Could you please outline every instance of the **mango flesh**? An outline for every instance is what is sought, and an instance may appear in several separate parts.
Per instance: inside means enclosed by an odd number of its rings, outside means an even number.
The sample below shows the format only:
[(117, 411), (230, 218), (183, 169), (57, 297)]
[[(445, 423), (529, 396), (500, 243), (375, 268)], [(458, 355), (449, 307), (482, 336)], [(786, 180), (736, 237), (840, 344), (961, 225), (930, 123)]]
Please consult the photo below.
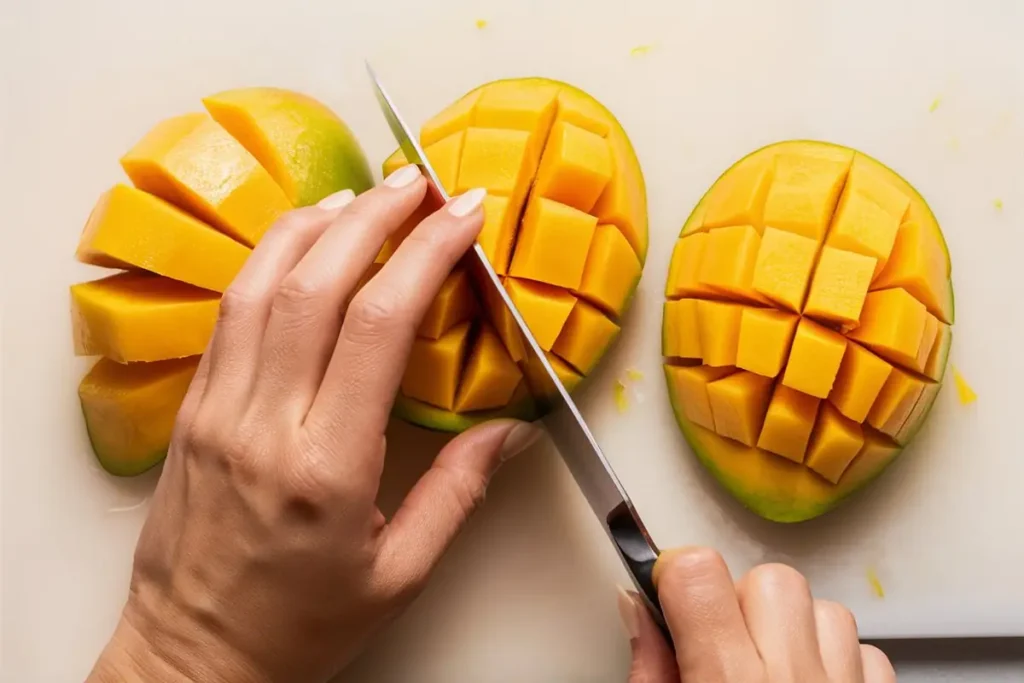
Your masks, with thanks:
[(952, 338), (953, 300), (948, 251), (938, 223), (922, 197), (896, 173), (861, 152), (823, 142), (791, 141), (764, 147), (738, 162), (717, 180), (684, 224), (673, 252), (667, 283), (662, 336), (669, 396), (680, 427), (701, 462), (742, 503), (764, 518), (782, 522), (804, 521), (822, 514), (878, 476), (920, 430), (940, 388)]
[[(527, 324), (568, 388), (576, 386), (595, 367), (620, 330), (620, 320), (640, 279), (647, 246), (646, 195), (638, 161), (620, 124), (595, 100), (570, 86), (543, 78), (491, 82), (471, 92), (423, 125), (420, 142), (447, 191), (453, 195), (477, 187), (486, 187), (485, 223), (478, 240)], [(455, 432), (494, 416), (536, 417), (536, 408), (530, 397), (531, 369), (525, 366), (523, 342), (508, 311), (479, 273), (469, 267), (477, 307), (451, 304), (453, 284), (443, 290), (420, 330), (395, 408), (395, 414), (428, 428)], [(412, 220), (385, 244), (376, 261), (385, 262), (417, 223)], [(405, 164), (405, 156), (398, 150), (382, 164), (385, 177)], [(441, 317), (456, 307), (461, 314)]]
[[(204, 100), (208, 111), (173, 117), (157, 124), (120, 159), (133, 185), (118, 184), (101, 196), (83, 229), (76, 255), (84, 263), (129, 271), (71, 286), (71, 303), (75, 354), (102, 357), (80, 385), (81, 402), (94, 451), (103, 467), (113, 474), (136, 475), (159, 461), (166, 452), (172, 424), (200, 356), (205, 351), (217, 319), (221, 296), (271, 224), (289, 208), (311, 204), (346, 187), (359, 193), (373, 185), (367, 159), (346, 125), (324, 105), (303, 94), (272, 88), (249, 88), (220, 93)], [(433, 314), (445, 326), (456, 325), (478, 309), (464, 273), (445, 288)], [(365, 283), (380, 267), (373, 267), (364, 278)], [(425, 335), (442, 333), (425, 326)]]

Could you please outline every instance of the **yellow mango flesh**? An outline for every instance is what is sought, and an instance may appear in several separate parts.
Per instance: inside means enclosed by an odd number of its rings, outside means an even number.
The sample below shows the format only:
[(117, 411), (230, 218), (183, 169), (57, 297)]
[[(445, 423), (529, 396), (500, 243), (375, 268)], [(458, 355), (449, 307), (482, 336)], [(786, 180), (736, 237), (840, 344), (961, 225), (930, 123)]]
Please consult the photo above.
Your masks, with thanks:
[[(623, 128), (605, 108), (583, 92), (556, 81), (530, 78), (491, 82), (468, 94), (424, 124), (419, 134), (424, 151), (451, 195), (479, 187), (486, 189), (484, 224), (477, 241), (567, 389), (572, 389), (590, 373), (618, 334), (622, 316), (639, 281), (647, 248), (646, 190), (637, 160)], [(447, 303), (455, 298), (447, 282), (417, 336), (422, 355), (412, 358), (394, 410), (398, 416), (423, 426), (455, 432), (493, 416), (536, 416), (531, 390), (547, 390), (535, 367), (528, 366), (526, 349), (513, 317), (481, 268), (475, 267), (470, 257), (468, 282), (480, 309)], [(438, 349), (420, 342), (445, 340), (462, 322), (471, 325), (463, 347), (450, 346), (446, 358), (461, 349), (463, 362), (435, 362)], [(414, 227), (412, 223), (396, 232), (377, 258), (383, 264)], [(526, 381), (513, 386), (508, 364), (497, 359), (495, 339)], [(407, 163), (398, 150), (384, 161), (385, 177)]]
[(165, 457), (178, 411), (198, 366), (198, 356), (150, 363), (121, 364), (108, 359), (101, 359), (80, 382), (78, 392), (89, 438), (96, 456), (105, 470), (119, 476), (133, 476), (150, 469)]
[(143, 273), (123, 273), (98, 280), (72, 285), (71, 290), (73, 334), (76, 354), (86, 356), (100, 355), (121, 363), (172, 359), (203, 354), (205, 350), (218, 316), (219, 298), (217, 294), (165, 278)]
[(204, 114), (190, 114), (160, 122), (121, 159), (121, 164), (135, 187), (155, 195), (198, 217), (245, 245), (253, 247), (277, 218), (293, 207), (283, 191), (258, 161), (217, 123)]
[(670, 399), (683, 432), (699, 459), (733, 495), (758, 514), (774, 521), (795, 522), (821, 515), (878, 475), (919, 431), (939, 391), (951, 344), (953, 307), (949, 257), (940, 228), (923, 199), (895, 172), (859, 152), (827, 143), (792, 141), (768, 146), (739, 161), (710, 188), (681, 229), (668, 269), (662, 343)]

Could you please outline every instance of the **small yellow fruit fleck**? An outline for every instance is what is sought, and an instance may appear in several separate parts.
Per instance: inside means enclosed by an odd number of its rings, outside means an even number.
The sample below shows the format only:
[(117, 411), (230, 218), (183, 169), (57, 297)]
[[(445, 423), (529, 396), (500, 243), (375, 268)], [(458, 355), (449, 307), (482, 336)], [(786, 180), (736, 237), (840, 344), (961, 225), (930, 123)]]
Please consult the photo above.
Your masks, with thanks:
[(643, 379), (643, 375), (640, 371), (631, 368), (626, 370), (626, 374), (628, 379), (632, 381), (639, 381)]
[(488, 24), (487, 20), (483, 19), (478, 19), (474, 22), (477, 29), (482, 30), (486, 28)]
[(646, 55), (648, 53), (653, 49), (653, 45), (646, 44), (648, 45), (641, 45), (634, 47), (630, 50), (630, 56), (635, 57)]
[(628, 408), (628, 402), (626, 394), (626, 386), (622, 381), (616, 380), (613, 390), (617, 409), (621, 413), (625, 413)]
[(997, 198), (993, 201), (993, 205), (995, 209), (1000, 211), (1004, 208), (1004, 204), (1002, 199), (998, 198)]
[(958, 396), (961, 404), (966, 405), (973, 403), (978, 399), (977, 395), (957, 369), (954, 366), (953, 371)]
[(880, 599), (884, 599), (885, 595), (885, 591), (877, 574), (873, 567), (869, 567), (867, 570), (867, 580), (874, 594)]
[(935, 112), (939, 107), (941, 103), (941, 97), (936, 97), (932, 102), (929, 107), (929, 112)]

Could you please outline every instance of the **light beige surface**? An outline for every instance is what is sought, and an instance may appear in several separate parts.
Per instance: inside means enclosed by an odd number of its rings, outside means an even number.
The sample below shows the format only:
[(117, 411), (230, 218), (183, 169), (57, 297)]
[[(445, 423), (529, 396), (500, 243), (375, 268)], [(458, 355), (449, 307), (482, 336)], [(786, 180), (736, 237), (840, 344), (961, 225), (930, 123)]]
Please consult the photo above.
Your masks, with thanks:
[[(721, 549), (736, 572), (767, 558), (790, 561), (809, 575), (818, 594), (849, 602), (865, 631), (875, 635), (1024, 632), (1024, 506), (1020, 494), (1024, 460), (1018, 440), (1024, 365), (1019, 349), (1024, 329), (1019, 257), (1024, 251), (1024, 42), (1024, 6), (1014, 0), (934, 3), (669, 0), (378, 2), (229, 0), (127, 1), (17, 0), (1, 12), (3, 241), (2, 616), (0, 679), (31, 683), (80, 679), (114, 623), (127, 582), (131, 553), (155, 476), (119, 482), (100, 473), (89, 452), (74, 392), (87, 363), (71, 357), (67, 285), (95, 273), (71, 260), (79, 231), (97, 195), (121, 177), (116, 160), (155, 120), (199, 107), (199, 97), (224, 88), (252, 84), (286, 85), (320, 96), (345, 116), (376, 162), (395, 146), (369, 92), (360, 60), (370, 57), (409, 118), (420, 121), (483, 79), (538, 73), (572, 81), (605, 101), (629, 130), (646, 171), (651, 201), (651, 253), (642, 286), (624, 336), (582, 401), (603, 445), (660, 544), (712, 543)], [(798, 528), (777, 527), (754, 518), (726, 497), (697, 466), (670, 419), (658, 358), (661, 294), (672, 241), (688, 211), (721, 170), (760, 144), (791, 137), (824, 138), (865, 149), (906, 175), (930, 200), (951, 241), (958, 309), (953, 359), (981, 396), (977, 404), (963, 408), (947, 390), (919, 441), (878, 485), (837, 513)], [(614, 584), (622, 573), (559, 460), (540, 448), (502, 473), (483, 513), (461, 539), (422, 601), (377, 644), (347, 680), (400, 681), (622, 681), (628, 658), (614, 611)], [(429, 457), (421, 433), (398, 426), (392, 444), (418, 444), (391, 456), (388, 490), (399, 491)], [(611, 385), (631, 367), (645, 378), (628, 384), (629, 411), (617, 414)], [(864, 575), (876, 567), (888, 594), (884, 601), (873, 597)]]

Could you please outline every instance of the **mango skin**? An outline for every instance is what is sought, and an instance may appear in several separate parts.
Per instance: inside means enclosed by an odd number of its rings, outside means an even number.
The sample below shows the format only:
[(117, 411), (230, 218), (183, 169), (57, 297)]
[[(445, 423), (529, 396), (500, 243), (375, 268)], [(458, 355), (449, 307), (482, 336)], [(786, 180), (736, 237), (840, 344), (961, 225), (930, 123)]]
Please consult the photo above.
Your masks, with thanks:
[[(671, 406), (681, 431), (700, 462), (726, 490), (752, 512), (770, 521), (785, 523), (797, 523), (815, 518), (835, 508), (852, 495), (878, 478), (903, 451), (903, 446), (894, 443), (880, 444), (870, 451), (870, 457), (858, 456), (837, 485), (832, 485), (803, 465), (798, 465), (778, 456), (728, 440), (688, 420), (685, 416), (666, 369), (666, 382)], [(685, 222), (680, 235), (696, 230), (703, 219), (707, 200), (711, 190), (719, 180), (742, 163), (753, 161), (755, 157), (784, 149), (789, 152), (799, 152), (802, 147), (824, 146), (843, 148), (833, 143), (810, 140), (794, 140), (774, 143), (756, 150), (730, 166), (706, 191)], [(937, 237), (947, 260), (947, 272), (951, 272), (948, 247), (940, 227), (926, 201), (914, 187), (889, 167), (858, 150), (857, 154), (867, 162), (891, 173), (890, 179), (912, 198), (911, 206), (917, 220)], [(904, 443), (909, 443), (925, 423), (939, 392), (930, 396), (926, 405), (919, 411), (917, 422), (905, 429)], [(950, 310), (955, 311), (953, 290), (950, 286)], [(948, 360), (948, 348), (941, 362), (944, 368)]]

